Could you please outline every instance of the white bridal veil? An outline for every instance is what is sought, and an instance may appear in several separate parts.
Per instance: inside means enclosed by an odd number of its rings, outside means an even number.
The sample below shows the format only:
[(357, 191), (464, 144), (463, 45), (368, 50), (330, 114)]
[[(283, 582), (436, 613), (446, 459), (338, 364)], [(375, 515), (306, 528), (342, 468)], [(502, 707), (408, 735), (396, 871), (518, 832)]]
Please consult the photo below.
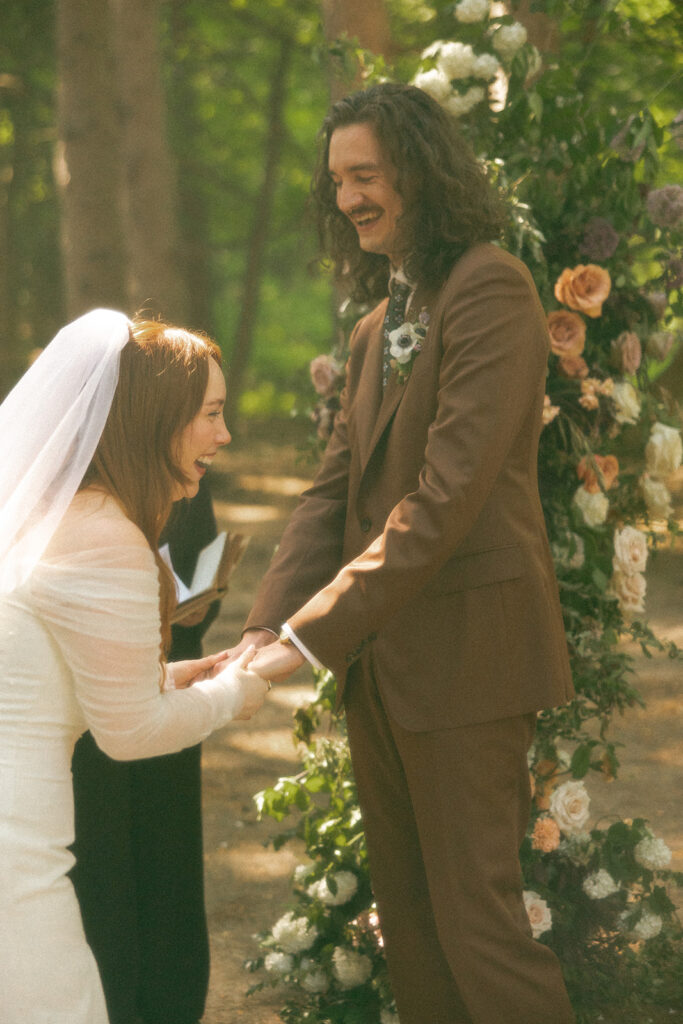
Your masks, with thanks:
[(78, 488), (95, 451), (109, 412), (118, 379), (120, 352), (129, 340), (131, 323), (123, 313), (97, 308), (64, 327), (44, 350), (0, 406), (0, 578), (0, 593), (8, 593), (23, 582), (37, 563)]

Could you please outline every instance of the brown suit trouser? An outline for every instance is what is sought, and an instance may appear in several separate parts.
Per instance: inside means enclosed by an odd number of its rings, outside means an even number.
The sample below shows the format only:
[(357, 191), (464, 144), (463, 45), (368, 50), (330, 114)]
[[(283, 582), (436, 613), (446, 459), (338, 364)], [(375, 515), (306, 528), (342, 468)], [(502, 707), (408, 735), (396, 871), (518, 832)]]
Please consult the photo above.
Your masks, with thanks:
[(550, 949), (533, 940), (522, 898), (522, 881), (518, 851), (525, 834), (530, 812), (530, 789), (526, 755), (534, 733), (535, 714), (470, 726), (426, 732), (409, 732), (387, 716), (371, 672), (357, 664), (352, 668), (345, 695), (348, 733), (370, 859), (370, 871), (384, 937), (386, 958), (401, 1024), (571, 1024), (574, 1020), (558, 961)]

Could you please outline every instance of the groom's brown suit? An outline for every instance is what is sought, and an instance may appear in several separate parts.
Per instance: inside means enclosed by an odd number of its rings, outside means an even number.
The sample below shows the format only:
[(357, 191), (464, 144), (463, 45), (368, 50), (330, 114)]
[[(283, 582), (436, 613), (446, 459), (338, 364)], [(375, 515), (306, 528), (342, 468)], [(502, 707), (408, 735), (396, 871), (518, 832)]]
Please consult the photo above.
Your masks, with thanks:
[(439, 291), (418, 290), (411, 305), (412, 317), (427, 309), (429, 330), (405, 384), (393, 374), (384, 393), (381, 384), (384, 302), (359, 322), (353, 334), (342, 406), (319, 473), (291, 519), (247, 623), (277, 629), (286, 619), (300, 641), (337, 676), (339, 701), (346, 706), (352, 752), (370, 850), (371, 867), (402, 1024), (564, 1024), (572, 1019), (553, 956), (531, 939), (520, 899), (519, 865), (509, 861), (523, 837), (530, 809), (526, 757), (535, 711), (566, 701), (573, 693), (557, 591), (537, 487), (537, 456), (548, 349), (545, 317), (529, 273), (520, 262), (490, 243), (469, 248)]

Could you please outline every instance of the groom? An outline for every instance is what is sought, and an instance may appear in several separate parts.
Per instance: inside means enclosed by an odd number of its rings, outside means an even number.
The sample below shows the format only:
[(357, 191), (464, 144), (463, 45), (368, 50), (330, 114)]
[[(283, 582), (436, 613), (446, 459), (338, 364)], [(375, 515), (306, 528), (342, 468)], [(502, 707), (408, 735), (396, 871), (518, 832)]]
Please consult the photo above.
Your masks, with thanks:
[(573, 1018), (557, 961), (549, 949), (533, 940), (525, 914), (518, 854), (531, 810), (527, 758), (537, 711), (564, 702), (573, 694), (558, 596), (537, 489), (536, 469), (548, 345), (544, 314), (527, 268), (493, 244), (503, 220), (494, 194), (447, 113), (415, 87), (383, 84), (337, 102), (323, 124), (321, 161), (313, 185), (321, 226), (339, 275), (356, 299), (379, 303), (354, 329), (341, 407), (319, 473), (292, 517), (248, 619), (242, 644), (262, 644), (253, 666), (262, 674), (283, 679), (306, 660), (333, 670), (343, 703), (388, 964), (401, 1024), (570, 1024)]

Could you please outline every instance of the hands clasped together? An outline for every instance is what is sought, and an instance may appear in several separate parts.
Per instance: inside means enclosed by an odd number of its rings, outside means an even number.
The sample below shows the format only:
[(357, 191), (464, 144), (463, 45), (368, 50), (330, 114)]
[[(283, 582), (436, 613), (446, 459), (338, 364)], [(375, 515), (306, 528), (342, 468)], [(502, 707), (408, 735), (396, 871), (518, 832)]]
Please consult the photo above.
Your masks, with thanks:
[(295, 647), (273, 641), (273, 634), (267, 630), (250, 630), (236, 647), (199, 659), (174, 662), (167, 665), (164, 690), (183, 689), (201, 682), (203, 686), (227, 688), (235, 693), (237, 711), (234, 715), (235, 720), (248, 720), (259, 710), (273, 681), (282, 681), (303, 664), (305, 659)]

